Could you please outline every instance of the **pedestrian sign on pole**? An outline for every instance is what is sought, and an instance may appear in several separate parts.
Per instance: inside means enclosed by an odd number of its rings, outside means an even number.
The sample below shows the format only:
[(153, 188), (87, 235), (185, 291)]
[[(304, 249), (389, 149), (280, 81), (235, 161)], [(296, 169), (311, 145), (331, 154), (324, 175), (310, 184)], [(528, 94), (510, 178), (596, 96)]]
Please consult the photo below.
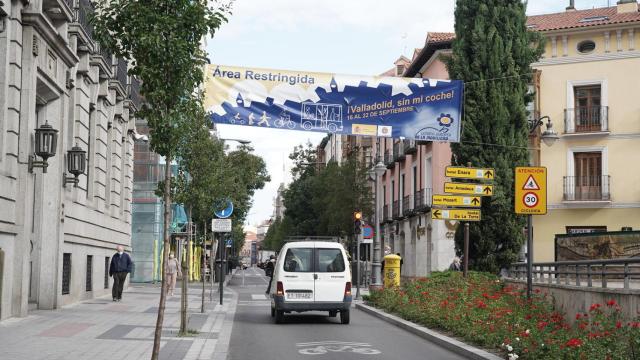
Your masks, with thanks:
[(432, 206), (449, 206), (472, 207), (479, 208), (481, 205), (481, 196), (467, 196), (445, 195), (432, 195)]
[(547, 173), (545, 167), (516, 167), (515, 172), (515, 211), (517, 214), (534, 215), (543, 215), (547, 213), (547, 196), (546, 191)]
[(451, 209), (447, 210), (443, 209), (432, 209), (432, 219), (441, 220), (449, 220), (472, 221), (481, 221), (481, 210), (463, 209)]
[(495, 170), (491, 168), (477, 168), (463, 167), (459, 167), (447, 166), (445, 172), (445, 176), (453, 178), (470, 179), (476, 179), (493, 180), (494, 178)]
[(226, 242), (226, 246), (227, 248), (231, 248), (233, 244), (233, 240), (231, 239), (227, 239)]
[(470, 195), (489, 196), (493, 196), (493, 185), (489, 184), (458, 183), (449, 182), (445, 182), (444, 187), (444, 192), (451, 194), (465, 194)]

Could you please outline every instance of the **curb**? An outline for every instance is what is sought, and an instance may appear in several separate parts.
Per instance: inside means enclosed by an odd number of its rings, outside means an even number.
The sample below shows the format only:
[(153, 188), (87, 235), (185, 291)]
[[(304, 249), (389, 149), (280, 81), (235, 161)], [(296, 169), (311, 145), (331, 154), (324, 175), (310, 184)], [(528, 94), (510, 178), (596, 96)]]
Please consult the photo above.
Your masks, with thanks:
[(408, 321), (394, 315), (389, 314), (365, 304), (357, 303), (356, 308), (414, 334), (424, 339), (429, 341), (469, 359), (486, 360), (502, 360), (503, 358), (488, 352), (472, 346), (450, 337), (441, 334), (427, 328)]

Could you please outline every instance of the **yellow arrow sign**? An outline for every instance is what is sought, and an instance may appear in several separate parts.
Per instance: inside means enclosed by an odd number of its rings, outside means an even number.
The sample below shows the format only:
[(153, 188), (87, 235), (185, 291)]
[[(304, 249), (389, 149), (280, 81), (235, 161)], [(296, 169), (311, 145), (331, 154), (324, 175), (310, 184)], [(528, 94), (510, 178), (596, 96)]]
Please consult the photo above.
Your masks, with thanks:
[(444, 192), (452, 194), (467, 194), (483, 196), (493, 196), (493, 185), (487, 184), (460, 183), (445, 182), (444, 187)]
[(473, 221), (481, 221), (481, 211), (479, 210), (453, 209), (449, 210), (439, 209), (432, 209), (432, 219), (439, 220), (450, 220)]
[(455, 167), (450, 166), (446, 167), (445, 176), (455, 178), (472, 179), (476, 179), (493, 180), (494, 178), (495, 170), (491, 168), (479, 168), (459, 167)]
[(437, 206), (451, 206), (474, 207), (481, 207), (481, 196), (466, 196), (444, 195), (432, 195), (432, 205)]

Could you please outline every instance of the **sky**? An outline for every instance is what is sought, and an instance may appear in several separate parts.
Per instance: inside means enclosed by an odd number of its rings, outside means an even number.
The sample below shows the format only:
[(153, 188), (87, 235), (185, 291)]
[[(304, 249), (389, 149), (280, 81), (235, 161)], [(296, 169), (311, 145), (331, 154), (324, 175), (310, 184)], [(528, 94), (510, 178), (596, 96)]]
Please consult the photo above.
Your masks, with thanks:
[[(411, 58), (414, 49), (423, 46), (427, 32), (453, 32), (455, 0), (234, 0), (228, 22), (222, 26), (212, 39), (207, 40), (207, 50), (212, 64), (347, 74), (377, 75), (393, 67), (393, 63), (401, 54)], [(292, 164), (288, 157), (294, 146), (310, 141), (318, 145), (324, 134), (229, 125), (219, 125), (218, 130), (221, 138), (250, 140), (257, 154), (265, 159), (271, 180), (263, 189), (256, 192), (247, 220), (248, 224), (255, 225), (269, 218), (273, 211), (273, 201), (280, 183), (291, 182), (290, 169)], [(564, 11), (570, 0), (529, 0), (527, 14), (532, 15)], [(575, 0), (577, 10), (616, 4), (617, 0)]]

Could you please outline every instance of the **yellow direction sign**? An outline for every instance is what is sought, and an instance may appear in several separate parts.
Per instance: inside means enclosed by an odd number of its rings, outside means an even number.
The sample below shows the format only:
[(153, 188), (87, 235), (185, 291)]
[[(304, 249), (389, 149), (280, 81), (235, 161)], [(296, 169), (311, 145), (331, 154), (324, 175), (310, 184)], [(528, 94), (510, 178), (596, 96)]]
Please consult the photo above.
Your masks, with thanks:
[(440, 209), (432, 209), (432, 219), (441, 220), (450, 220), (473, 221), (481, 221), (481, 211), (472, 209), (452, 209), (448, 210)]
[(545, 167), (516, 167), (515, 172), (515, 211), (517, 214), (536, 215), (543, 215), (547, 213), (547, 171)]
[(455, 178), (472, 179), (476, 179), (493, 180), (494, 178), (495, 170), (491, 168), (479, 168), (461, 167), (457, 167), (450, 166), (446, 167), (445, 176)]
[(473, 207), (481, 207), (481, 196), (467, 196), (445, 195), (432, 195), (432, 205), (437, 206), (450, 206)]
[(460, 183), (445, 182), (444, 187), (444, 192), (452, 194), (464, 194), (484, 196), (493, 196), (493, 185), (487, 184)]

